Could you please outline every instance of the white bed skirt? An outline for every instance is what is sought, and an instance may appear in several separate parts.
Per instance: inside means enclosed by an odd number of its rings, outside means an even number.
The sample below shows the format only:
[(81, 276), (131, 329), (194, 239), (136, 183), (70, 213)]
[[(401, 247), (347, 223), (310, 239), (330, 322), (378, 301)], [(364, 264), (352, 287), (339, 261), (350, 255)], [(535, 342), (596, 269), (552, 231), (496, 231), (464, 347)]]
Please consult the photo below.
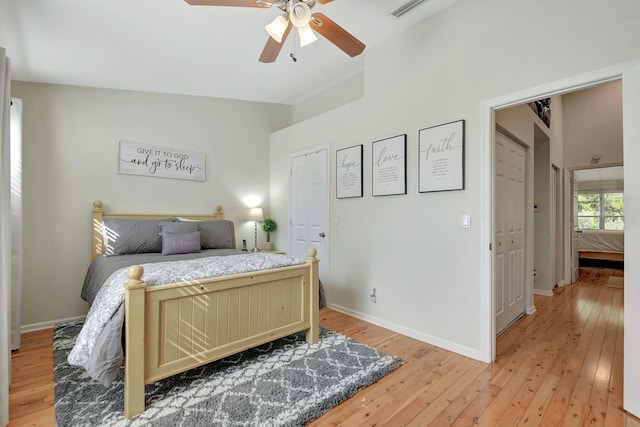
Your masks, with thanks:
[(605, 252), (624, 253), (624, 231), (610, 230), (583, 230), (582, 233), (578, 233), (578, 247), (579, 251), (598, 252)]

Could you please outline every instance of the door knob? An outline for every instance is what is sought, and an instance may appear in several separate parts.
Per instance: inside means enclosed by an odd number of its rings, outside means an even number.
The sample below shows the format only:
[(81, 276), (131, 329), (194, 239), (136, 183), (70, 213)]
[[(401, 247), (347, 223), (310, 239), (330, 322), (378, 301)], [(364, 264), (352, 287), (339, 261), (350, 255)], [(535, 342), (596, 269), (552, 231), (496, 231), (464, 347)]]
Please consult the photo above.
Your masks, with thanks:
[(323, 238), (327, 235), (323, 232), (322, 232), (318, 234), (320, 235), (319, 236)]

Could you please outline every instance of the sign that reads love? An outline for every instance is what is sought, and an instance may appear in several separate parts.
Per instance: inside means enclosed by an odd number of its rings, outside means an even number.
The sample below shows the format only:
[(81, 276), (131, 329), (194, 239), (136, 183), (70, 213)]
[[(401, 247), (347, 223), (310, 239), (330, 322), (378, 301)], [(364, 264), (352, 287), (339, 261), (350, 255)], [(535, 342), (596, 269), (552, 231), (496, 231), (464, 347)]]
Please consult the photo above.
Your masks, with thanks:
[(117, 169), (118, 173), (170, 178), (205, 181), (205, 154), (196, 152), (160, 147), (130, 141), (120, 140), (118, 147), (118, 162)]

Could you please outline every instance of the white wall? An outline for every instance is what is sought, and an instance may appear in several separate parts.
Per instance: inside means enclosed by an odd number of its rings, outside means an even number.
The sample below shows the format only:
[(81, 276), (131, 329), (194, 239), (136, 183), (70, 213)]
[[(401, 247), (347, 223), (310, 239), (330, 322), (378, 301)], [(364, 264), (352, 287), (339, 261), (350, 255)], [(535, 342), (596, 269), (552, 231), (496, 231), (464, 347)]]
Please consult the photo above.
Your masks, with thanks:
[[(285, 106), (187, 96), (180, 96), (53, 85), (12, 82), (13, 95), (24, 100), (23, 168), (24, 256), (23, 325), (83, 315), (88, 307), (80, 298), (80, 291), (86, 270), (90, 262), (90, 212), (93, 200), (101, 199), (108, 210), (124, 212), (173, 213), (212, 213), (218, 203), (223, 206), (227, 218), (235, 221), (238, 246), (243, 238), (253, 243), (253, 226), (242, 220), (246, 209), (242, 199), (247, 196), (261, 197), (268, 213), (269, 132), (290, 123), (291, 109)], [(201, 152), (206, 155), (206, 182), (115, 174), (117, 145), (120, 139)]]
[(640, 124), (637, 119), (640, 115), (640, 65), (623, 73), (623, 110), (624, 156), (625, 160), (624, 175), (624, 180), (627, 184), (625, 191), (625, 266), (624, 313), (624, 408), (633, 413), (636, 417), (640, 417), (640, 366), (637, 362), (640, 358), (640, 298), (640, 289), (637, 285), (640, 281), (640, 269), (637, 261), (640, 255), (640, 186), (631, 183), (637, 183), (640, 178)]
[(550, 236), (551, 218), (551, 173), (550, 150), (551, 142), (549, 137), (540, 127), (534, 126), (534, 206), (538, 207), (534, 211), (534, 267), (537, 272), (537, 277), (534, 281), (534, 291), (540, 294), (550, 296), (555, 285), (552, 275), (552, 252)]
[(326, 89), (321, 91), (302, 101), (294, 105), (293, 112), (293, 124), (323, 113), (329, 111), (356, 100), (362, 98), (364, 90), (364, 73), (360, 72)]
[(605, 84), (596, 86), (589, 89), (567, 94), (563, 96), (564, 115), (563, 119), (564, 127), (563, 132), (564, 140), (565, 166), (571, 168), (586, 166), (590, 168), (593, 154), (601, 154), (599, 164), (614, 164), (623, 162), (622, 107), (622, 81), (615, 81)]
[[(486, 291), (480, 285), (489, 242), (482, 240), (479, 226), (486, 189), (480, 184), (486, 180), (481, 173), (492, 169), (483, 163), (485, 147), (481, 146), (481, 105), (485, 100), (639, 58), (640, 50), (639, 2), (629, 0), (602, 3), (594, 0), (557, 2), (550, 0), (528, 2), (459, 0), (449, 8), (386, 43), (368, 48), (365, 54), (365, 94), (362, 99), (273, 134), (271, 140), (271, 204), (281, 221), (288, 218), (288, 157), (290, 153), (311, 147), (330, 144), (332, 152), (330, 218), (340, 217), (340, 225), (331, 227), (330, 279), (327, 288), (330, 303), (403, 332), (475, 357), (485, 348), (482, 327)], [(417, 194), (417, 135), (419, 129), (459, 119), (466, 119), (466, 189), (462, 191)], [(371, 196), (371, 142), (402, 133), (407, 133), (408, 195), (377, 198)], [(364, 144), (364, 198), (335, 200), (335, 150), (356, 144)], [(471, 214), (472, 229), (460, 229), (461, 214)], [(367, 292), (372, 286), (378, 289), (378, 304), (368, 303)], [(288, 233), (278, 232), (277, 247), (288, 247)]]

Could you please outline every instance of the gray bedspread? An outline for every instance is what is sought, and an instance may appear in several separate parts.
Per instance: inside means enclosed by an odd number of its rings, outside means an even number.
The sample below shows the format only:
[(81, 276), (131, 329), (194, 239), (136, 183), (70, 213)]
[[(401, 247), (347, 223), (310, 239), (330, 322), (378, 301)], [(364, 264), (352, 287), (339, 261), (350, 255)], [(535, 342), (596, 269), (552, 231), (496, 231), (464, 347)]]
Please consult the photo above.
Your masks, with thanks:
[[(107, 386), (113, 381), (123, 361), (122, 338), (122, 328), (124, 321), (124, 284), (127, 280), (127, 267), (137, 264), (144, 266), (144, 274), (142, 278), (148, 285), (154, 285), (201, 279), (301, 264), (305, 261), (284, 256), (264, 253), (249, 253), (232, 250), (215, 250), (217, 254), (227, 256), (211, 256), (211, 253), (201, 252), (196, 259), (184, 260), (156, 254), (146, 254), (106, 257), (100, 257), (94, 261), (89, 269), (82, 292), (82, 297), (92, 304), (82, 329), (68, 357), (68, 361), (71, 365), (83, 367), (92, 378)], [(324, 305), (324, 290), (321, 285), (320, 299), (322, 308)], [(158, 257), (164, 262), (157, 262)]]
[(209, 249), (196, 253), (185, 254), (163, 255), (160, 253), (146, 253), (115, 256), (101, 256), (95, 259), (90, 265), (87, 271), (83, 287), (81, 293), (81, 298), (89, 303), (90, 306), (93, 305), (94, 300), (100, 288), (113, 273), (121, 268), (127, 268), (132, 265), (139, 265), (157, 262), (162, 262), (195, 259), (213, 256), (221, 256), (243, 254), (248, 253), (233, 249)]

